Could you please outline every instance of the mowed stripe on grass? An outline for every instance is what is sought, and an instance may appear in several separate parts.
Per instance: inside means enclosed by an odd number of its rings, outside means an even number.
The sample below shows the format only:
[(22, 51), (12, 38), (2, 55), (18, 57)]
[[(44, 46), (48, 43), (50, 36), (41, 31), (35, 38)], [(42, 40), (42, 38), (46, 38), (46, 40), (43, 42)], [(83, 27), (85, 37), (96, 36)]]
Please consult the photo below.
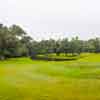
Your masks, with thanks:
[(57, 62), (53, 61), (49, 62), (45, 61), (33, 61), (28, 58), (21, 58), (11, 59), (6, 61), (0, 62), (0, 100), (90, 100), (99, 100), (100, 98), (100, 81), (99, 77), (100, 73), (100, 67), (99, 69), (100, 63), (99, 65), (100, 59), (100, 54), (90, 54), (86, 57), (84, 57), (76, 61), (72, 61), (66, 62), (68, 61), (61, 62)]

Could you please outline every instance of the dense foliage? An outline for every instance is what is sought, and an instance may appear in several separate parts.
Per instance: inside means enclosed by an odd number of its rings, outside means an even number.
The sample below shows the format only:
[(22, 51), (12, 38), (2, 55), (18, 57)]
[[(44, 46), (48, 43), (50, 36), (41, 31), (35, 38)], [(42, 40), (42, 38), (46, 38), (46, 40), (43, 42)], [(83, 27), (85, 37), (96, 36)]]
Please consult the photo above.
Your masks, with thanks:
[(3, 59), (11, 57), (29, 56), (35, 57), (37, 54), (41, 54), (46, 55), (54, 53), (58, 55), (59, 57), (60, 53), (62, 53), (66, 55), (70, 53), (70, 54), (74, 55), (78, 55), (83, 52), (92, 52), (99, 53), (100, 51), (100, 39), (98, 38), (87, 40), (88, 41), (83, 40), (79, 40), (79, 38), (78, 37), (72, 38), (73, 39), (69, 41), (68, 38), (66, 38), (62, 40), (55, 40), (51, 39), (49, 40), (35, 41), (29, 36), (27, 34), (21, 27), (17, 25), (13, 25), (10, 27), (5, 26), (2, 24), (0, 24), (0, 59)]

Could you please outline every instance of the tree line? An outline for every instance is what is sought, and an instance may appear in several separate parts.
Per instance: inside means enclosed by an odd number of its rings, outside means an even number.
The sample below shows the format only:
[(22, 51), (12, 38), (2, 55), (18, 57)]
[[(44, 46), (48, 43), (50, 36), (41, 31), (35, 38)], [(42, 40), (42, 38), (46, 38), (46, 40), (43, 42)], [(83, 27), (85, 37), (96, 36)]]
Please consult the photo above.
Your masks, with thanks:
[(62, 52), (63, 53), (66, 55), (70, 53), (70, 54), (75, 55), (79, 55), (81, 53), (86, 52), (99, 53), (100, 51), (100, 38), (96, 38), (87, 40), (81, 40), (77, 37), (75, 37), (70, 40), (67, 39), (69, 38), (65, 38), (61, 40), (56, 40), (52, 39), (46, 40), (36, 41), (26, 34), (28, 33), (24, 31), (21, 27), (17, 25), (13, 25), (9, 27), (5, 26), (2, 24), (0, 24), (0, 59), (4, 59), (14, 57), (20, 57), (25, 56), (36, 57), (36, 56), (41, 54), (42, 55), (46, 55), (54, 53), (59, 56)]

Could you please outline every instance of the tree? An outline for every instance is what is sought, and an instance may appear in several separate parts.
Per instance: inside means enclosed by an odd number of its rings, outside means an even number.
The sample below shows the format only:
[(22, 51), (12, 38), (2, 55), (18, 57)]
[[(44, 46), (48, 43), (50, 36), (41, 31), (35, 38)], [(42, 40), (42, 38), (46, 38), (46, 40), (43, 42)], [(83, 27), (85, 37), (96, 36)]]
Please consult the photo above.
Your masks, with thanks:
[(100, 39), (98, 38), (97, 38), (93, 40), (93, 45), (95, 49), (95, 53), (99, 53), (100, 51)]
[(16, 57), (24, 55), (26, 52), (27, 54), (26, 50), (27, 52), (26, 42), (25, 44), (21, 42), (22, 37), (26, 35), (26, 31), (25, 33), (24, 30), (18, 26), (16, 25), (11, 26), (10, 28), (5, 26), (1, 24), (0, 25), (0, 59), (4, 59), (10, 57)]
[(30, 36), (26, 36), (26, 35), (22, 37), (20, 41), (25, 47), (26, 49), (26, 55), (29, 56), (31, 55), (32, 47), (32, 38)]
[(71, 52), (69, 50), (69, 42), (67, 38), (66, 38), (62, 40), (61, 43), (61, 52), (66, 54), (67, 56), (67, 53)]

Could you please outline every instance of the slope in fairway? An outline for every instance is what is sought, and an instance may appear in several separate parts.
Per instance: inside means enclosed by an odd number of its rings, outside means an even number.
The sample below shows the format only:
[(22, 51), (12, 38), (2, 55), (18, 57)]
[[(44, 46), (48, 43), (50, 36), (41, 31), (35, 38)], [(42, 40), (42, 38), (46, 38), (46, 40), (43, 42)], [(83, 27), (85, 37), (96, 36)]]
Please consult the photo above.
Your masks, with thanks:
[(16, 58), (5, 61), (1, 61), (0, 64), (0, 100), (100, 100), (100, 54), (90, 54), (85, 57), (78, 59), (80, 60), (70, 61), (57, 62), (53, 61), (49, 62), (50, 61), (33, 61), (28, 58)]

